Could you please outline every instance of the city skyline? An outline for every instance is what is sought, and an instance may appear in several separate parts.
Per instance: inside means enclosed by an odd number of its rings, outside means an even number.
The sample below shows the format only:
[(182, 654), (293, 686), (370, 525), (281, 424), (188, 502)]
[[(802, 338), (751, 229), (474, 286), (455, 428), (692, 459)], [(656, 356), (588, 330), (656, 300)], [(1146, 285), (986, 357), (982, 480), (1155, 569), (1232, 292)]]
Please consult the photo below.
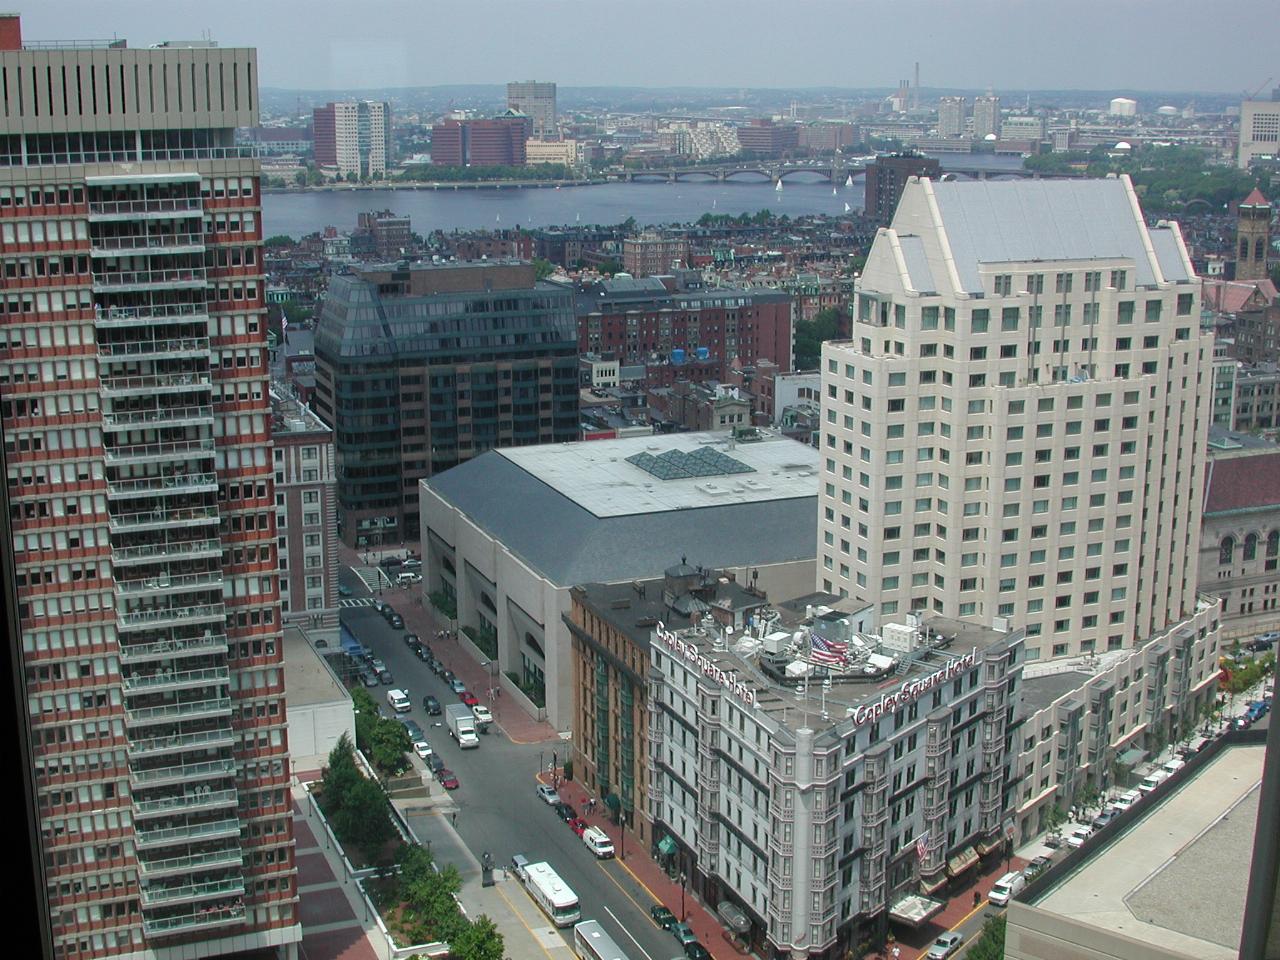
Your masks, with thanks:
[[(886, 87), (911, 76), (919, 60), (923, 86), (937, 88), (1175, 90), (1229, 93), (1254, 91), (1265, 80), (1268, 50), (1265, 31), (1224, 31), (1212, 7), (1183, 0), (1158, 6), (1137, 0), (1119, 6), (1095, 0), (1065, 7), (1042, 1), (989, 0), (957, 6), (922, 0), (887, 7), (822, 0), (801, 4), (784, 18), (776, 5), (702, 3), (693, 8), (662, 0), (646, 18), (613, 17), (626, 31), (627, 43), (601, 43), (601, 10), (578, 0), (538, 6), (510, 0), (480, 7), (435, 3), (429, 10), (395, 3), (383, 17), (358, 20), (316, 16), (316, 5), (228, 3), (214, 8), (183, 1), (163, 6), (139, 2), (103, 5), (76, 0), (53, 0), (23, 11), (28, 36), (45, 38), (74, 34), (128, 40), (132, 46), (207, 37), (224, 46), (255, 46), (259, 49), (260, 86), (302, 90), (371, 89), (547, 78), (563, 86)], [(1271, 8), (1260, 0), (1248, 0), (1234, 11), (1241, 23), (1264, 20)], [(765, 23), (774, 45), (764, 69), (760, 58), (743, 52), (758, 49)], [(495, 31), (490, 27), (531, 18), (535, 8), (541, 14), (523, 30)], [(1135, 37), (1162, 57), (1134, 56)], [(1103, 29), (1128, 17), (1132, 29)], [(651, 57), (656, 48), (666, 51), (658, 70)], [(1160, 23), (1142, 21), (1143, 14), (1159, 12)], [(983, 49), (1000, 56), (975, 57)]]

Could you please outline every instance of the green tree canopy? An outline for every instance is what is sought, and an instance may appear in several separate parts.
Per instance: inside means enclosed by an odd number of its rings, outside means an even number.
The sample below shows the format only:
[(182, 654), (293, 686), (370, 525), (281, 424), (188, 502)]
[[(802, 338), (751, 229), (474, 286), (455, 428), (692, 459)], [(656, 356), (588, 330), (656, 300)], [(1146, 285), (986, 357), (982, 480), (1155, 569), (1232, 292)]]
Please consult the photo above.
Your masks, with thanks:
[(535, 278), (540, 281), (553, 274), (555, 270), (555, 266), (548, 260), (541, 258), (534, 258), (533, 263), (535, 271)]
[(826, 308), (815, 315), (811, 321), (801, 320), (797, 322), (794, 335), (794, 368), (798, 370), (809, 370), (816, 369), (820, 363), (821, 347), (826, 340), (834, 339), (838, 335), (839, 321), (839, 311), (834, 308)]
[(355, 762), (354, 748), (348, 735), (344, 733), (329, 754), (328, 764), (323, 773), (323, 794), (326, 805), (332, 810), (340, 809), (345, 805), (353, 785), (363, 778)]
[(455, 937), (450, 939), (450, 955), (461, 960), (503, 960), (504, 937), (498, 932), (496, 926), (488, 916), (481, 914), (475, 921), (470, 923)]
[(345, 842), (350, 842), (360, 847), (370, 858), (389, 840), (395, 836), (395, 830), (389, 818), (386, 798), (381, 788), (376, 782), (361, 778), (347, 789), (342, 807), (331, 812), (330, 819), (336, 833)]
[(293, 245), (295, 241), (290, 236), (281, 234), (269, 237), (264, 241), (264, 245), (269, 248), (275, 248)]
[(412, 743), (404, 726), (397, 721), (380, 718), (372, 731), (369, 760), (384, 773), (398, 774), (408, 767), (406, 752), (412, 747)]
[(1006, 916), (1002, 914), (988, 918), (985, 922), (980, 933), (970, 946), (965, 956), (969, 960), (1003, 960), (1005, 953)]

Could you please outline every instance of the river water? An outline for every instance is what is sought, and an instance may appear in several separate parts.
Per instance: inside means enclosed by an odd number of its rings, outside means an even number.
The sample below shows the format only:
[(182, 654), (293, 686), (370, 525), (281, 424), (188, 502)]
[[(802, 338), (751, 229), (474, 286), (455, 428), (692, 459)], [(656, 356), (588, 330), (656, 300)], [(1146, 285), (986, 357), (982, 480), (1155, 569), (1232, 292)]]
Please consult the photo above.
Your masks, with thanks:
[[(864, 181), (858, 176), (852, 186), (837, 185), (793, 175), (779, 192), (769, 181), (744, 178), (729, 181), (653, 182), (622, 182), (559, 188), (452, 189), (430, 190), (394, 189), (268, 193), (263, 196), (263, 236), (283, 234), (297, 238), (331, 225), (343, 231), (355, 228), (359, 212), (388, 210), (411, 217), (413, 231), (423, 236), (432, 230), (529, 228), (579, 224), (617, 224), (632, 216), (641, 225), (691, 222), (706, 213), (738, 215), (766, 210), (794, 217), (810, 214), (839, 215), (863, 207)], [(954, 158), (955, 169), (1014, 170), (1022, 165), (1019, 157), (963, 156)], [(942, 157), (943, 169), (949, 168), (948, 158)]]

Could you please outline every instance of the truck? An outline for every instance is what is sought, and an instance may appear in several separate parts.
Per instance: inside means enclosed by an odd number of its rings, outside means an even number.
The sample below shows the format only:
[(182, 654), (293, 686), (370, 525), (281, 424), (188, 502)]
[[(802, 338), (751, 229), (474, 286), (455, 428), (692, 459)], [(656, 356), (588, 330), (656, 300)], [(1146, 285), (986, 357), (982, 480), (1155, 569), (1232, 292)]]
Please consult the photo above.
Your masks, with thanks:
[(479, 740), (476, 729), (475, 719), (471, 709), (464, 704), (450, 704), (445, 711), (445, 718), (450, 734), (457, 742), (461, 749), (479, 747)]

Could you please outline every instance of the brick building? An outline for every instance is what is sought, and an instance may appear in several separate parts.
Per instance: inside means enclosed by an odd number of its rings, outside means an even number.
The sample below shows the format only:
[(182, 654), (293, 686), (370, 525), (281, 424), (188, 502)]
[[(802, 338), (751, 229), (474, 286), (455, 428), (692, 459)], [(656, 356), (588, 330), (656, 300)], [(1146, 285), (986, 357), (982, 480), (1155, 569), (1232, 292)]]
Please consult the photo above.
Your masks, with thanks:
[(915, 176), (937, 178), (941, 171), (939, 160), (908, 152), (880, 156), (866, 167), (865, 179), (864, 212), (880, 226), (888, 226), (892, 220), (908, 179)]
[(665, 236), (655, 231), (647, 231), (636, 237), (628, 237), (623, 240), (623, 269), (634, 277), (645, 277), (657, 274), (663, 274), (689, 265), (690, 247), (687, 237), (679, 236)]
[(529, 117), (510, 111), (498, 117), (472, 120), (447, 120), (432, 126), (431, 158), (434, 165), (453, 166), (523, 166), (526, 162), (526, 142), (529, 138)]
[(792, 123), (780, 123), (767, 119), (753, 119), (750, 123), (737, 129), (738, 139), (741, 151), (761, 159), (780, 159), (794, 156), (799, 150), (800, 128)]

